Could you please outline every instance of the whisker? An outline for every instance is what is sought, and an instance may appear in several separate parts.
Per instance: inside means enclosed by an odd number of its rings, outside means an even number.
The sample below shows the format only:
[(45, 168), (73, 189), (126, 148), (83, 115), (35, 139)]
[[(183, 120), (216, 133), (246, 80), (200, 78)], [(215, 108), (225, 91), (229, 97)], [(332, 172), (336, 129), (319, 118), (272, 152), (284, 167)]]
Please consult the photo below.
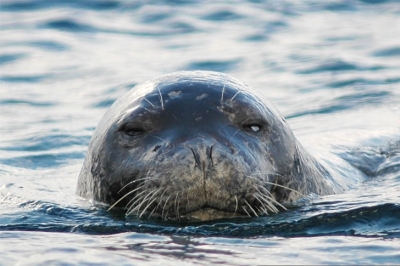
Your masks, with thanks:
[[(149, 208), (152, 203), (158, 199), (156, 198), (154, 198), (149, 204), (148, 203), (146, 207), (139, 216), (140, 217), (142, 217), (143, 213), (148, 209), (146, 208)], [(153, 209), (150, 213), (148, 217), (147, 215), (147, 218), (150, 218), (154, 211), (154, 207)]]
[(186, 213), (188, 213), (188, 206), (190, 206), (189, 196), (188, 192), (186, 195), (186, 199), (187, 203), (185, 209)]
[(137, 179), (130, 182), (123, 186), (117, 193), (119, 193), (125, 188), (129, 185), (139, 181), (151, 179), (148, 177), (144, 177), (146, 178)]
[(239, 91), (235, 93), (237, 94), (233, 94), (235, 95), (230, 99), (231, 103), (235, 97), (240, 93), (241, 93), (241, 90), (237, 90)]
[(270, 196), (263, 194), (258, 195), (261, 196), (261, 200), (263, 200), (267, 205), (272, 212), (278, 213), (279, 211), (275, 205), (275, 204), (286, 210), (286, 208), (280, 203), (273, 198), (273, 196)]
[(127, 208), (127, 214), (125, 215), (129, 215), (130, 214), (130, 210), (134, 207), (136, 203), (143, 199), (142, 194), (143, 194), (147, 192), (148, 192), (147, 188), (146, 190), (144, 190), (138, 194), (133, 198), (129, 201), (125, 208), (126, 210)]
[(144, 109), (149, 112), (152, 112), (150, 110), (142, 106), (138, 106), (143, 109)]
[(139, 187), (127, 193), (118, 200), (112, 205), (108, 208), (108, 212), (109, 211), (113, 208), (120, 202), (125, 198), (131, 194), (144, 187), (142, 186)]
[(236, 214), (238, 207), (238, 200), (236, 194), (235, 196), (235, 201), (236, 201), (235, 205), (235, 209), (234, 214)]
[(157, 84), (156, 86), (157, 88), (159, 93), (160, 99), (162, 110), (164, 110), (164, 106), (163, 99), (161, 92)]
[(247, 201), (247, 200), (244, 199), (244, 201), (252, 211), (255, 215), (257, 218), (258, 216), (258, 215), (254, 209), (252, 207)]
[[(161, 214), (162, 218), (164, 213), (165, 207), (166, 205), (169, 200), (169, 199), (172, 195), (171, 193), (166, 200), (163, 207), (162, 212), (162, 216)], [(168, 214), (169, 211), (168, 211), (166, 215)], [(166, 221), (166, 216), (165, 217), (164, 221), (165, 219)]]
[[(278, 210), (272, 203), (274, 203), (278, 205), (284, 209), (285, 211), (286, 209), (286, 208), (274, 198), (270, 191), (269, 192), (266, 188), (262, 187), (258, 188), (260, 187), (252, 186), (256, 189), (266, 202), (268, 206), (273, 206), (273, 208), (277, 210), (276, 212), (278, 212)], [(264, 191), (268, 193), (271, 196), (264, 195), (266, 194), (261, 191), (260, 192), (260, 188)], [(273, 202), (270, 202), (271, 201)]]
[(220, 100), (222, 104), (223, 100), (225, 89), (225, 84), (226, 86), (225, 82), (222, 89), (221, 100)]
[(145, 97), (142, 98), (149, 103), (154, 109), (155, 106)]
[(168, 210), (165, 216), (165, 219), (162, 220), (166, 221), (169, 213), (169, 210)]
[[(280, 185), (273, 182), (262, 180), (258, 180), (264, 184), (272, 185), (275, 186), (283, 188), (293, 192), (297, 193), (302, 196), (305, 197), (306, 197), (305, 195), (300, 192), (296, 190), (283, 185)], [(275, 174), (278, 175), (280, 174)]]
[(259, 215), (268, 214), (267, 210), (261, 206), (255, 206), (254, 208), (258, 211)]
[(241, 206), (242, 208), (246, 213), (250, 218), (251, 216), (243, 206)]
[(162, 200), (163, 196), (165, 193), (170, 187), (167, 187), (164, 191), (160, 196), (159, 199), (160, 199), (156, 207), (154, 208), (153, 209), (149, 216), (149, 218), (150, 218), (154, 211), (157, 210), (160, 205), (160, 204)]
[(259, 207), (261, 213), (262, 213), (266, 215), (268, 215), (268, 208), (264, 205), (261, 207)]
[(270, 208), (269, 207), (265, 205), (264, 201), (259, 198), (256, 194), (252, 195), (257, 199), (259, 203), (260, 203), (263, 210), (263, 213), (268, 214), (268, 211), (266, 211)]
[(237, 129), (231, 137), (228, 143), (228, 146), (230, 146), (233, 138), (240, 129)]
[(302, 197), (306, 197), (305, 195), (298, 191), (294, 189), (292, 189), (286, 186), (277, 184), (275, 182), (274, 186), (280, 187), (296, 193), (302, 196)]
[(266, 195), (260, 194), (256, 196), (256, 194), (252, 196), (258, 197), (257, 199), (261, 202), (266, 203), (262, 205), (266, 206), (264, 207), (266, 208), (272, 212), (276, 213), (280, 212), (279, 211), (275, 205), (273, 203), (279, 204), (273, 198)]
[(130, 215), (132, 213), (136, 210), (137, 210), (137, 214), (139, 214), (140, 209), (142, 205), (151, 199), (154, 193), (157, 193), (157, 191), (162, 190), (160, 189), (158, 190), (153, 190), (148, 193), (150, 194), (148, 194), (142, 199), (141, 203), (134, 207), (133, 207), (134, 205), (131, 206), (134, 208), (130, 208), (127, 213), (126, 215)]
[(175, 199), (175, 204), (174, 202), (175, 210), (176, 218), (179, 219), (179, 200), (177, 205), (177, 200), (180, 192), (177, 192)]
[[(150, 136), (161, 140), (167, 144), (168, 146), (168, 142), (164, 139), (160, 137), (154, 135), (150, 135)], [(156, 161), (155, 159), (154, 161)]]
[(147, 205), (144, 209), (139, 216), (139, 219), (151, 205), (156, 199), (157, 201), (156, 193), (157, 195), (157, 192), (161, 190), (161, 188), (159, 189), (153, 193), (153, 194), (147, 201), (151, 200), (153, 197), (153, 200), (147, 204)]

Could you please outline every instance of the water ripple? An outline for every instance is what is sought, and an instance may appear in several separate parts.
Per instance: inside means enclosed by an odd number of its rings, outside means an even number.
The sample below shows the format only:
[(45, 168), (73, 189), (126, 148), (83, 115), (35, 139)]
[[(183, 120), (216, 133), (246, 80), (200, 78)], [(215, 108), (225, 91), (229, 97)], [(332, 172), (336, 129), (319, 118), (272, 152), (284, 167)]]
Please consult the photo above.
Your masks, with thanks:
[(50, 73), (49, 75), (33, 75), (29, 76), (19, 75), (4, 75), (0, 76), (0, 80), (1, 82), (16, 83), (37, 83), (41, 82), (46, 79), (51, 77)]
[(396, 204), (385, 203), (378, 205), (358, 208), (330, 213), (315, 214), (307, 218), (299, 218), (299, 214), (296, 210), (291, 213), (250, 219), (235, 219), (197, 223), (181, 223), (177, 222), (171, 223), (126, 218), (121, 214), (109, 213), (104, 210), (87, 210), (76, 208), (68, 208), (45, 202), (37, 201), (21, 203), (25, 205), (36, 206), (30, 213), (27, 220), (23, 214), (9, 216), (5, 214), (3, 222), (0, 226), (0, 230), (10, 230), (56, 232), (77, 232), (89, 234), (113, 234), (126, 232), (149, 233), (192, 236), (224, 236), (241, 238), (245, 237), (266, 236), (298, 237), (332, 235), (343, 236), (363, 236), (378, 235), (392, 238), (392, 233), (397, 234), (393, 230), (400, 221), (400, 205)]
[(73, 20), (69, 19), (56, 19), (58, 20), (53, 20), (46, 23), (40, 26), (40, 27), (54, 29), (63, 31), (80, 32), (94, 32), (99, 31), (99, 30), (89, 25), (86, 25), (82, 23), (79, 23)]
[(375, 51), (372, 55), (374, 56), (381, 57), (399, 57), (400, 55), (400, 47), (389, 47), (391, 48), (387, 48)]
[(318, 114), (325, 114), (334, 113), (347, 110), (356, 109), (367, 106), (373, 106), (380, 103), (383, 103), (392, 97), (394, 93), (387, 91), (382, 91), (370, 92), (359, 92), (353, 93), (338, 97), (332, 100), (328, 103), (323, 104), (317, 108), (309, 109), (284, 116), (288, 119), (307, 115)]
[(392, 141), (387, 144), (387, 147), (366, 147), (349, 150), (345, 152), (340, 153), (340, 156), (352, 165), (363, 172), (366, 176), (373, 177), (383, 176), (387, 174), (396, 173), (400, 173), (400, 141)]
[(28, 42), (24, 43), (24, 45), (33, 47), (37, 47), (43, 50), (48, 51), (52, 51), (59, 52), (63, 51), (68, 50), (68, 46), (65, 44), (60, 42), (47, 40), (42, 40), (44, 41), (36, 41)]
[(13, 99), (2, 99), (0, 102), (1, 105), (13, 105), (11, 106), (20, 105), (27, 105), (35, 107), (45, 107), (56, 106), (58, 103), (47, 101), (46, 102), (42, 101), (42, 102), (35, 100), (31, 100)]
[(354, 71), (354, 70), (361, 71), (374, 71), (379, 70), (385, 68), (382, 66), (362, 66), (352, 63), (347, 62), (342, 60), (332, 60), (334, 61), (329, 61), (308, 69), (298, 71), (297, 73), (302, 74), (310, 74), (322, 72), (335, 72)]
[(72, 7), (85, 9), (98, 10), (98, 11), (105, 10), (115, 9), (119, 6), (121, 2), (120, 1), (102, 0), (104, 1), (98, 0), (100, 1), (82, 0), (78, 1), (72, 0), (54, 0), (50, 1), (44, 0), (36, 0), (34, 1), (5, 1), (0, 4), (0, 9), (7, 11), (11, 11), (15, 12), (22, 11), (29, 11), (41, 9), (48, 9), (58, 7)]
[(235, 60), (217, 61), (212, 60), (208, 61), (203, 61), (193, 62), (188, 65), (188, 66), (184, 67), (185, 70), (209, 70), (214, 71), (227, 72), (237, 67), (237, 66), (241, 61), (241, 59), (233, 59)]
[(328, 83), (327, 86), (333, 88), (338, 88), (350, 86), (359, 85), (366, 85), (381, 84), (385, 82), (386, 81), (374, 80), (363, 78), (352, 78), (348, 79), (340, 80)]
[[(89, 253), (109, 257), (106, 264), (121, 264), (115, 255), (123, 255), (127, 264), (154, 263), (176, 265), (180, 263), (191, 263), (190, 256), (198, 258), (199, 264), (260, 264), (270, 261), (277, 263), (330, 264), (334, 263), (379, 264), (398, 261), (399, 223), (400, 149), (397, 141), (389, 149), (369, 146), (383, 144), (386, 135), (396, 134), (400, 78), (398, 26), (400, 6), (397, 0), (345, 0), (270, 1), (248, 0), (228, 2), (220, 1), (161, 0), (156, 2), (113, 0), (1, 0), (0, 4), (1, 52), (0, 58), (1, 74), (0, 117), (2, 126), (0, 135), (0, 235), (12, 238), (2, 240), (1, 259), (27, 259), (14, 264), (35, 263), (32, 259), (42, 254), (42, 265), (49, 265), (50, 259), (62, 263), (64, 258), (78, 258), (70, 264), (81, 265), (79, 258), (85, 257), (87, 264), (99, 262)], [(351, 171), (365, 177), (365, 182), (343, 194), (317, 198), (302, 205), (291, 206), (288, 211), (264, 217), (213, 221), (202, 223), (172, 223), (126, 216), (122, 211), (109, 212), (94, 208), (90, 202), (77, 203), (74, 193), (79, 172), (90, 137), (105, 108), (137, 82), (147, 80), (164, 73), (183, 69), (190, 70), (201, 69), (227, 72), (263, 90), (284, 114), (292, 113), (291, 117), (319, 114), (291, 120), (304, 145), (330, 153), (330, 145), (342, 145), (335, 151)], [(182, 240), (157, 243), (158, 239), (185, 238), (198, 240), (200, 236), (208, 237), (201, 244)], [(368, 137), (372, 136), (354, 149), (348, 147)], [(328, 255), (335, 253), (342, 259), (334, 262)]]
[(59, 133), (54, 133), (56, 134), (41, 136), (36, 136), (21, 140), (18, 141), (18, 145), (12, 145), (0, 148), (1, 150), (14, 151), (31, 151), (29, 152), (37, 151), (41, 151), (52, 150), (77, 145), (86, 146), (89, 141), (89, 137), (85, 136), (72, 136), (67, 134)]
[(4, 54), (0, 55), (0, 66), (3, 65), (10, 63), (11, 63), (25, 57), (27, 55), (22, 53), (18, 54), (19, 53), (15, 53), (13, 54)]
[(84, 152), (68, 151), (65, 152), (59, 151), (55, 152), (38, 152), (37, 154), (33, 154), (21, 156), (14, 157), (10, 154), (8, 158), (4, 159), (0, 159), (0, 163), (10, 166), (21, 168), (29, 169), (48, 168), (53, 168), (61, 165), (68, 164), (71, 160), (80, 159), (84, 159)]
[(206, 15), (201, 18), (205, 20), (216, 21), (223, 21), (236, 20), (242, 18), (242, 16), (236, 12), (231, 11), (227, 10), (220, 10)]

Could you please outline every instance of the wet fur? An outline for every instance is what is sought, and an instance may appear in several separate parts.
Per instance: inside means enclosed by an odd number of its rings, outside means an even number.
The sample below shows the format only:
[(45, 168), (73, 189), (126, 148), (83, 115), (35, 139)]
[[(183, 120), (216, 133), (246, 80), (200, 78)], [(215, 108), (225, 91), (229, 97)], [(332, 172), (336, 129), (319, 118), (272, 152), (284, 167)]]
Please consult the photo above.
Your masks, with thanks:
[[(330, 183), (330, 175), (314, 158), (309, 155), (295, 138), (289, 127), (281, 116), (267, 100), (262, 100), (246, 85), (226, 75), (212, 72), (178, 72), (138, 86), (115, 103), (102, 119), (93, 136), (78, 181), (77, 194), (94, 201), (109, 204), (109, 209), (120, 207), (126, 209), (127, 215), (136, 215), (140, 217), (156, 217), (166, 220), (195, 219), (201, 216), (200, 220), (240, 216), (258, 216), (277, 212), (287, 204), (312, 193), (323, 195), (338, 193)], [(170, 119), (170, 125), (179, 119), (184, 121), (183, 133), (177, 129), (176, 133), (165, 134), (165, 130), (176, 130), (164, 125), (161, 131), (151, 131), (166, 119)], [(151, 130), (137, 133), (142, 137), (125, 136), (130, 133), (123, 125), (137, 124), (138, 120), (145, 129), (147, 123), (152, 124)], [(174, 113), (173, 103), (187, 103), (191, 99), (205, 102), (204, 106), (197, 102), (189, 103), (187, 108)], [(242, 122), (253, 117), (264, 117), (256, 122)], [(191, 118), (189, 111), (198, 112)], [(186, 97), (184, 101), (179, 102), (179, 97)], [(196, 128), (191, 132), (190, 123)], [(181, 127), (183, 123), (176, 123), (177, 127)], [(260, 129), (254, 133), (251, 129)], [(182, 134), (180, 138), (173, 134)]]

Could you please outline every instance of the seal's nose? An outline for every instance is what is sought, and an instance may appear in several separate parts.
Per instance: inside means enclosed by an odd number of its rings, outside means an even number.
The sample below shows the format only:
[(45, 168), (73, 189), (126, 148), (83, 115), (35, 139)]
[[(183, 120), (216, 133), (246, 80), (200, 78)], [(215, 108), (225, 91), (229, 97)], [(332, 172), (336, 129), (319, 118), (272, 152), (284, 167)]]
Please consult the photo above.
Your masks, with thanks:
[(209, 147), (204, 147), (206, 148), (199, 151), (198, 147), (197, 149), (190, 147), (188, 148), (190, 148), (192, 152), (196, 163), (196, 168), (197, 166), (200, 170), (204, 171), (208, 168), (213, 166), (213, 162), (212, 153), (213, 145)]
[(214, 143), (211, 141), (204, 139), (200, 139), (192, 140), (188, 143), (185, 146), (189, 148), (191, 151), (194, 157), (195, 164), (195, 168), (197, 168), (203, 171), (205, 171), (210, 168), (214, 166), (213, 157), (213, 151)]

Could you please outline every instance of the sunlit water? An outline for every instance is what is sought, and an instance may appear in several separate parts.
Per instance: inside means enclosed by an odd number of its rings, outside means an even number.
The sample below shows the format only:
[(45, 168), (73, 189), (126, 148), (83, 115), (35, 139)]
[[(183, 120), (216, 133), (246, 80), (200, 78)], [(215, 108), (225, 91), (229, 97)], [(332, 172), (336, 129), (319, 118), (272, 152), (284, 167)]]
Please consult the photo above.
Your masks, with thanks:
[[(142, 1), (2, 0), (0, 4), (0, 107), (0, 265), (41, 265), (74, 264), (139, 265), (223, 264), (228, 265), (283, 264), (400, 264), (400, 4), (397, 0), (331, 1), (158, 1), (154, 6)], [(226, 72), (260, 90), (272, 100), (288, 121), (298, 139), (317, 158), (350, 175), (361, 175), (364, 180), (344, 194), (311, 198), (284, 212), (265, 217), (186, 224), (142, 220), (95, 208), (75, 197), (75, 186), (91, 134), (106, 109), (117, 98), (136, 84), (172, 71), (196, 69), (212, 70)]]

